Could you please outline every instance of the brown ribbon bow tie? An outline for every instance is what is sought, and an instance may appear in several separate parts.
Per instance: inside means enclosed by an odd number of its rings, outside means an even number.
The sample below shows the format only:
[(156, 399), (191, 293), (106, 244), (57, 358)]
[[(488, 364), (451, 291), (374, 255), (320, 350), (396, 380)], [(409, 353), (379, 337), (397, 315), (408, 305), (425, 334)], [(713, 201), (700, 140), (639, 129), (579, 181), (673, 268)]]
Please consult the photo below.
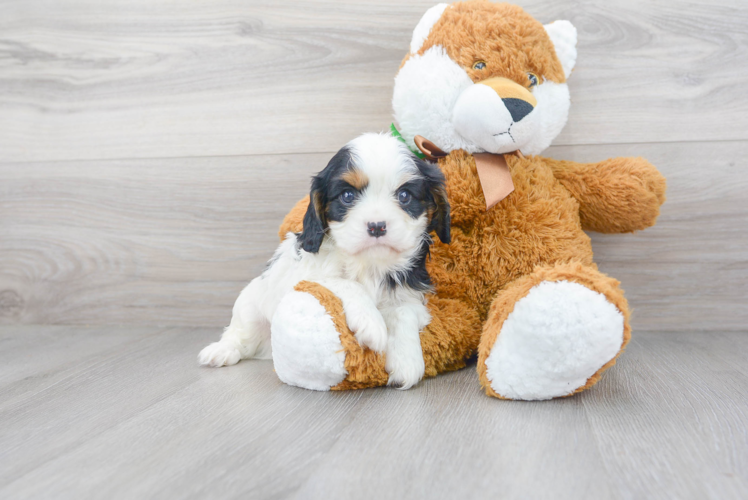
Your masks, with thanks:
[[(474, 157), (479, 178), (486, 202), (486, 211), (491, 208), (509, 195), (514, 189), (510, 171), (504, 154), (474, 153)], [(430, 141), (419, 135), (414, 138), (415, 144), (428, 160), (435, 161), (448, 155)], [(513, 153), (523, 159), (522, 153), (518, 150)]]

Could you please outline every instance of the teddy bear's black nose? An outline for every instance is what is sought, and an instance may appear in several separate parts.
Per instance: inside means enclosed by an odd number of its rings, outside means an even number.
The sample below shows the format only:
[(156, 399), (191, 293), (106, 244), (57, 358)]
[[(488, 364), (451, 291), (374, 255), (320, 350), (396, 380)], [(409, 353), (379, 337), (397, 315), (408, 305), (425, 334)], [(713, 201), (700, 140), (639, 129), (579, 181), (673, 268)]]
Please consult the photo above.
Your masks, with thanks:
[(521, 99), (513, 98), (503, 98), (502, 100), (504, 104), (509, 111), (511, 115), (514, 122), (518, 122), (526, 116), (534, 109), (532, 105), (526, 101)]

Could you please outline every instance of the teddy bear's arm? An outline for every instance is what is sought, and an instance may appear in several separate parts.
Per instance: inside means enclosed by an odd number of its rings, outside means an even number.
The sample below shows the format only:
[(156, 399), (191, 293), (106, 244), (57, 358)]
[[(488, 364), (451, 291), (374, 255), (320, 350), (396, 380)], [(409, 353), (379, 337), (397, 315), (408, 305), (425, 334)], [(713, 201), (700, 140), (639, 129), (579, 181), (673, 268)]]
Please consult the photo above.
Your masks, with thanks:
[(278, 235), (281, 241), (283, 241), (289, 232), (297, 233), (302, 231), (303, 227), (303, 220), (309, 204), (309, 194), (299, 201), (285, 217), (280, 226)]
[(666, 180), (653, 165), (643, 158), (618, 157), (595, 163), (586, 164), (545, 158), (546, 162), (551, 168), (556, 178), (579, 202), (582, 225), (584, 229), (604, 233), (625, 233), (644, 229), (653, 225), (660, 212), (660, 207), (665, 200)]
[[(331, 291), (318, 283), (302, 281), (281, 302), (272, 324), (273, 359), (276, 373), (287, 384), (318, 390), (346, 390), (382, 386), (388, 383), (389, 376), (386, 370), (386, 357), (360, 345), (354, 334), (348, 328), (342, 303)], [(420, 338), (425, 368), (424, 377), (433, 377), (440, 373), (464, 368), (469, 357), (477, 350), (482, 326), (478, 313), (462, 300), (429, 296), (428, 306), (432, 319), (431, 323), (421, 331)]]

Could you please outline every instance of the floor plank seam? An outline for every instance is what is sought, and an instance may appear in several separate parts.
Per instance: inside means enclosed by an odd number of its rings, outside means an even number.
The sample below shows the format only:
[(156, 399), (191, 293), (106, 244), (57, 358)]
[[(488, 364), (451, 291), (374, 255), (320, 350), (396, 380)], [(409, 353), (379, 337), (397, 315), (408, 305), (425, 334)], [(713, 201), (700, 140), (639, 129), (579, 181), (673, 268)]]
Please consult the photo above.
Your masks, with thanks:
[[(284, 152), (237, 154), (204, 155), (165, 156), (121, 157), (75, 158), (39, 160), (14, 160), (10, 161), (0, 160), (0, 168), (18, 165), (40, 165), (54, 163), (60, 164), (65, 163), (73, 163), (77, 164), (84, 163), (152, 161), (164, 160), (213, 159), (272, 157), (279, 157), (313, 155), (332, 155), (337, 151), (331, 150), (322, 150), (318, 151), (300, 151)], [(568, 143), (552, 144), (550, 148), (599, 147), (614, 147), (642, 145), (642, 146), (662, 144), (663, 145), (694, 144), (694, 141), (682, 140), (672, 141), (646, 141), (603, 143)], [(748, 142), (748, 138), (739, 138), (741, 139), (701, 140), (696, 142), (702, 144), (717, 144), (744, 143)]]

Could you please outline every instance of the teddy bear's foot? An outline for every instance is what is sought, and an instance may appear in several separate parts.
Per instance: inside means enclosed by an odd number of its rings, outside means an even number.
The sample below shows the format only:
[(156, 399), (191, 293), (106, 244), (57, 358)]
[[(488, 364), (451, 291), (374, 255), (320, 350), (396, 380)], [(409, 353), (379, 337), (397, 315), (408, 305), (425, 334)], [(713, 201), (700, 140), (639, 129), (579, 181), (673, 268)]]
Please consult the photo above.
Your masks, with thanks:
[(542, 268), (512, 284), (496, 298), (489, 314), (481, 341), (478, 370), (482, 383), (488, 394), (504, 399), (541, 400), (571, 395), (595, 384), (603, 371), (612, 365), (630, 337), (627, 305), (617, 282), (594, 269), (577, 263)]

